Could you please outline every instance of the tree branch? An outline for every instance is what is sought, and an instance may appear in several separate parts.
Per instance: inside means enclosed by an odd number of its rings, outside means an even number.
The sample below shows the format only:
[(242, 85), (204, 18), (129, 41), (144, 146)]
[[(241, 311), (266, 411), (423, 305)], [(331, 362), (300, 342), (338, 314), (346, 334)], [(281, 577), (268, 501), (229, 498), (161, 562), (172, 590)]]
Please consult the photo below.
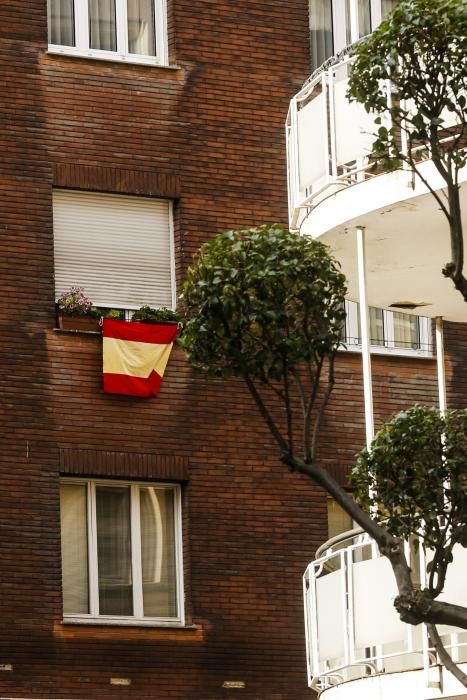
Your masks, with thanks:
[(399, 539), (392, 536), (365, 512), (358, 505), (348, 493), (337, 482), (328, 472), (315, 464), (306, 463), (296, 457), (284, 454), (281, 460), (293, 470), (307, 475), (322, 487), (376, 542), (382, 555), (386, 556), (390, 562), (394, 573), (399, 594), (394, 603), (402, 621), (415, 625), (422, 623), (443, 624), (467, 629), (467, 608), (439, 601), (433, 600), (428, 590), (419, 590), (414, 588), (411, 577), (411, 571), (404, 554), (404, 543)]
[(288, 372), (287, 359), (285, 354), (283, 354), (282, 357), (283, 385), (284, 383), (284, 403), (286, 412), (287, 424), (287, 430), (289, 449), (291, 455), (295, 454), (294, 453), (293, 444), (293, 433), (292, 422), (293, 416), (290, 397), (289, 389)]
[(313, 458), (315, 435), (315, 431), (313, 431), (313, 436), (310, 440), (311, 428), (311, 416), (313, 407), (315, 402), (319, 387), (322, 369), (324, 361), (324, 357), (319, 357), (316, 361), (316, 372), (314, 376), (313, 375), (309, 364), (307, 364), (307, 370), (309, 374), (309, 379), (311, 386), (310, 395), (304, 416), (304, 432), (306, 449), (304, 452), (304, 458), (306, 462), (311, 462)]
[(294, 369), (292, 372), (292, 377), (295, 384), (296, 385), (302, 411), (303, 422), (302, 435), (302, 449), (305, 461), (306, 461), (311, 453), (309, 432), (306, 427), (307, 401), (302, 381), (300, 377), (300, 373)]
[(434, 624), (428, 624), (428, 631), (434, 647), (441, 662), (446, 668), (463, 686), (467, 688), (467, 676), (456, 664), (452, 659), (452, 658), (445, 648), (438, 632)]
[(282, 453), (288, 453), (288, 447), (287, 443), (282, 436), (260, 395), (254, 383), (250, 377), (247, 374), (244, 378), (248, 388), (256, 404), (259, 411), (266, 423), (270, 431), (280, 448)]
[(311, 461), (315, 460), (317, 441), (325, 410), (335, 383), (334, 370), (335, 354), (331, 354), (329, 358), (328, 383), (322, 398), (315, 422), (311, 444)]

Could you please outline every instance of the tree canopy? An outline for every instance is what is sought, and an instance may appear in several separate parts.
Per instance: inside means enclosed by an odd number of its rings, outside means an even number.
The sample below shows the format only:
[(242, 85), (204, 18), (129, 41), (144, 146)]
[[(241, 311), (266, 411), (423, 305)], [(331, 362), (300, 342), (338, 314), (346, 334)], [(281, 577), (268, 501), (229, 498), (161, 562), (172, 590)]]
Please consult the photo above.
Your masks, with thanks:
[(216, 376), (250, 375), (264, 382), (283, 379), (284, 373), (291, 372), (305, 362), (334, 352), (341, 342), (344, 319), (345, 278), (323, 244), (290, 232), (280, 225), (264, 226), (223, 233), (202, 247), (195, 266), (191, 268), (181, 294), (181, 308), (191, 311), (185, 321), (182, 343), (192, 364), (198, 368)]
[(389, 419), (378, 432), (372, 442), (370, 450), (364, 449), (360, 454), (351, 475), (351, 484), (358, 503), (383, 523), (390, 534), (422, 545), (434, 554), (429, 566), (429, 592), (435, 598), (443, 591), (448, 564), (452, 561), (452, 552), (456, 543), (467, 548), (467, 410), (448, 411), (444, 417), (436, 408), (415, 406)]
[[(451, 259), (444, 267), (443, 274), (451, 279), (467, 301), (467, 281), (463, 275), (464, 257), (463, 231), (459, 193), (459, 172), (467, 164), (466, 137), (467, 63), (465, 59), (467, 44), (467, 6), (464, 0), (400, 0), (391, 14), (374, 32), (356, 47), (356, 57), (350, 72), (348, 98), (364, 105), (367, 112), (375, 113), (378, 126), (372, 155), (386, 170), (394, 170), (406, 163), (409, 168), (426, 186), (447, 218), (451, 240)], [(421, 164), (429, 158), (446, 184), (446, 191), (434, 189)], [(390, 84), (390, 95), (388, 100), (388, 84)]]

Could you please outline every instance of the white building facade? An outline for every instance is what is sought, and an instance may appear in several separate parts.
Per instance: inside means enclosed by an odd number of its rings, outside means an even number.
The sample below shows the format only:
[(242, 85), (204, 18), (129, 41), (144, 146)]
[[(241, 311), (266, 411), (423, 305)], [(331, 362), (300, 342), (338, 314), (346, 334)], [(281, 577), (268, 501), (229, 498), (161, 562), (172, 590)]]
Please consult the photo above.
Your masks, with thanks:
[[(375, 352), (427, 352), (432, 324), (436, 327), (440, 410), (446, 410), (442, 321), (465, 321), (465, 303), (451, 281), (441, 276), (441, 268), (451, 256), (447, 221), (426, 186), (407, 168), (389, 174), (381, 169), (372, 172), (370, 157), (376, 129), (373, 116), (347, 99), (348, 77), (353, 60), (351, 44), (373, 31), (397, 3), (393, 0), (311, 0), (310, 7), (311, 76), (291, 101), (287, 122), (288, 175), (290, 227), (329, 245), (346, 275), (349, 289), (348, 326), (353, 324), (355, 343), (362, 350), (367, 444), (374, 433), (372, 403), (371, 354)], [(304, 574), (305, 621), (309, 686), (319, 692), (322, 700), (375, 700), (451, 698), (467, 698), (466, 689), (440, 665), (424, 624), (414, 627), (401, 623), (392, 603), (398, 593), (390, 565), (367, 535), (356, 529), (331, 539), (320, 548)], [(467, 550), (458, 547), (440, 600), (467, 606)], [(439, 632), (454, 661), (467, 671), (467, 631), (440, 626)], [(425, 554), (406, 549), (415, 582), (424, 588), (426, 567)], [(419, 167), (432, 188), (439, 191), (444, 185), (427, 152), (423, 154)], [(467, 168), (460, 172), (461, 194), (465, 212), (467, 204)], [(389, 339), (378, 335), (378, 325), (389, 330)], [(448, 117), (446, 127), (456, 127), (455, 119)], [(391, 86), (387, 84), (387, 96), (391, 100)]]

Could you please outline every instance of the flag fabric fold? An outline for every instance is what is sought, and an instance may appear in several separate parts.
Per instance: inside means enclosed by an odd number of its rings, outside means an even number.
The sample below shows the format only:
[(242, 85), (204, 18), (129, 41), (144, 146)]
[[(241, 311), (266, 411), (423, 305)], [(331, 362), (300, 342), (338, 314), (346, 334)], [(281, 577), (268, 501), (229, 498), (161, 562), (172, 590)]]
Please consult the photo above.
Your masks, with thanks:
[(103, 380), (104, 392), (129, 395), (149, 398), (157, 395), (177, 332), (177, 324), (150, 324), (103, 319)]

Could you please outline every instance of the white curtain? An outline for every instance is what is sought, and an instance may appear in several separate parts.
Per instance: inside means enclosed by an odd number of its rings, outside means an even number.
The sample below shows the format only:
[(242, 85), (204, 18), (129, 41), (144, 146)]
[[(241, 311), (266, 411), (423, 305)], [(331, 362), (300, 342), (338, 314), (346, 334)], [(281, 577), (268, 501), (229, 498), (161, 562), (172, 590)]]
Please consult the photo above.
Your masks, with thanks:
[(398, 0), (381, 0), (381, 4), (382, 18), (384, 19), (394, 8)]
[(312, 71), (317, 68), (328, 58), (333, 54), (332, 12), (331, 0), (310, 0), (309, 8), (310, 20), (310, 35), (311, 51)]
[(174, 495), (173, 491), (143, 486), (140, 490), (140, 513), (143, 595), (144, 615), (158, 617), (175, 617), (177, 613), (176, 563), (175, 548), (174, 513)]
[(129, 53), (143, 55), (152, 56), (156, 55), (155, 36), (154, 5), (154, 0), (127, 0), (128, 22), (128, 47)]
[(405, 348), (417, 348), (419, 344), (418, 339), (418, 328), (417, 317), (411, 315), (398, 312), (394, 312), (394, 341), (395, 345)]
[(130, 517), (130, 491), (128, 487), (118, 487), (96, 486), (96, 493), (98, 573), (99, 585), (99, 611), (101, 615), (133, 615), (133, 606), (131, 556)]
[(328, 497), (327, 505), (328, 527), (328, 539), (338, 535), (339, 535), (352, 529), (353, 525), (353, 520), (341, 507), (334, 499)]
[(88, 569), (87, 546), (87, 497), (86, 486), (81, 484), (67, 484), (63, 483), (60, 490), (61, 522), (63, 601), (64, 613), (73, 614), (85, 614), (89, 612), (88, 595)]
[(372, 345), (384, 345), (384, 328), (383, 313), (382, 309), (373, 307), (369, 307), (370, 327), (370, 341)]
[(75, 46), (74, 33), (74, 4), (73, 0), (48, 0), (48, 21), (49, 43), (64, 46)]
[(359, 38), (363, 37), (367, 35), (371, 32), (371, 21), (370, 0), (359, 0), (358, 6), (359, 24)]
[(90, 39), (90, 48), (111, 51), (117, 51), (116, 30), (115, 0), (89, 0), (89, 17)]

